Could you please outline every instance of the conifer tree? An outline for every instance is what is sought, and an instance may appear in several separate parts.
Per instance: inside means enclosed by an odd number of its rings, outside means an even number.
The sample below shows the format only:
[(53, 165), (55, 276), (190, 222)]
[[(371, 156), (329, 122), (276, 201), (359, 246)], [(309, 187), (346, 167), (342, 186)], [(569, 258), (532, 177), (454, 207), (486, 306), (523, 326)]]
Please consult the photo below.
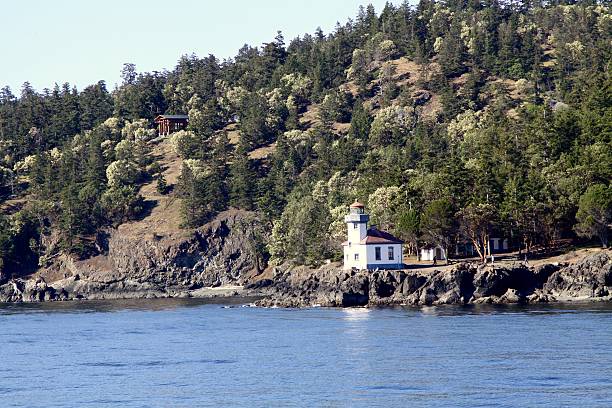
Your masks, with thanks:
[(367, 141), (371, 125), (372, 119), (368, 112), (365, 109), (361, 100), (358, 100), (355, 104), (353, 110), (350, 129), (349, 134), (350, 136), (363, 141)]
[(230, 205), (238, 208), (247, 209), (252, 209), (253, 205), (253, 195), (256, 178), (248, 153), (248, 149), (246, 143), (241, 139), (234, 155), (233, 161), (230, 167)]

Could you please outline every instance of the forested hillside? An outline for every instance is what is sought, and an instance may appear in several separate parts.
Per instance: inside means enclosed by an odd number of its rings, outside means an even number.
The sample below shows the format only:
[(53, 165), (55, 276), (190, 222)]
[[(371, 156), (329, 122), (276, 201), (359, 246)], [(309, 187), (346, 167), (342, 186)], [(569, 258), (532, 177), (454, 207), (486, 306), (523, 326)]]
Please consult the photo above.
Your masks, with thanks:
[[(421, 1), (416, 5), (387, 6), (378, 14), (371, 6), (360, 8), (355, 19), (336, 26), (331, 34), (318, 30), (286, 42), (281, 33), (263, 46), (244, 45), (231, 60), (184, 55), (170, 72), (138, 72), (133, 64), (123, 66), (121, 85), (109, 92), (103, 80), (80, 91), (68, 84), (38, 91), (25, 82), (18, 97), (6, 86), (0, 92), (0, 275), (19, 274), (50, 264), (60, 253), (85, 258), (100, 253), (99, 236), (129, 221), (147, 219), (159, 203), (143, 196), (144, 186), (155, 186), (156, 194), (180, 205), (179, 229), (202, 226), (230, 207), (256, 211), (269, 225), (270, 235), (258, 250), (273, 263), (288, 259), (307, 264), (338, 256), (345, 232), (343, 217), (352, 200), (362, 201), (371, 213), (374, 223), (404, 238), (412, 249), (428, 241), (450, 247), (460, 239), (472, 240), (480, 252), (486, 251), (483, 239), (494, 232), (507, 236), (522, 249), (551, 248), (563, 239), (596, 239), (606, 246), (612, 208), (612, 84), (611, 80), (612, 16), (608, 2), (452, 1)], [(189, 114), (189, 128), (166, 137), (157, 137), (152, 120), (160, 113)], [(169, 167), (178, 169), (172, 181)]]

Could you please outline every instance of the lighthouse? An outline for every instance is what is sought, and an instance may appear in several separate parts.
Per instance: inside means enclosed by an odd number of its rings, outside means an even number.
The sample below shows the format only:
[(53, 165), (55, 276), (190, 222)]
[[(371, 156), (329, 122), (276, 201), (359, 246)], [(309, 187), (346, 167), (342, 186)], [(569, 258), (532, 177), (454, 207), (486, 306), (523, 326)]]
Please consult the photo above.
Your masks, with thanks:
[(372, 270), (379, 269), (399, 269), (403, 268), (403, 242), (388, 232), (381, 231), (374, 227), (368, 229), (369, 216), (365, 211), (365, 206), (359, 202), (355, 202), (349, 206), (349, 212), (345, 217), (345, 222), (347, 225), (347, 241), (343, 242), (344, 262), (344, 269), (368, 269)]

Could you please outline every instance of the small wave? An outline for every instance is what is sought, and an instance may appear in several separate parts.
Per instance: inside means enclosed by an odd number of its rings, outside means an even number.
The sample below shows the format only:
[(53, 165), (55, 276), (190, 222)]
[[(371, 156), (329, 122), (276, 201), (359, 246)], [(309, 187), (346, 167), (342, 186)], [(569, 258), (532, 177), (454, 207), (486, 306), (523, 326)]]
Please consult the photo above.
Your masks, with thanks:
[(88, 362), (79, 364), (80, 366), (91, 367), (105, 367), (116, 368), (125, 367), (129, 365), (127, 363), (115, 362)]
[(370, 391), (397, 391), (406, 392), (421, 391), (425, 388), (421, 387), (412, 386), (396, 385), (376, 385), (372, 386), (368, 386), (358, 387), (358, 389)]

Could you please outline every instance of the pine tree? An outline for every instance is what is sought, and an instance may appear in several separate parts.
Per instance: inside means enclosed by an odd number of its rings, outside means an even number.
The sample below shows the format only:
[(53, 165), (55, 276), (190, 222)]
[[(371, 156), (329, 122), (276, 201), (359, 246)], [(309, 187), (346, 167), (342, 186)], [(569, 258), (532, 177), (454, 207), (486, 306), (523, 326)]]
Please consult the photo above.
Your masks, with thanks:
[(361, 100), (358, 100), (355, 104), (353, 110), (350, 129), (349, 136), (363, 141), (367, 141), (369, 135), (372, 119), (368, 112), (365, 109)]
[(185, 226), (194, 227), (201, 225), (206, 220), (206, 214), (202, 200), (204, 196), (203, 191), (203, 183), (194, 174), (189, 166), (183, 165), (181, 173), (178, 182), (178, 193), (180, 198), (182, 198), (182, 207)]
[(168, 187), (167, 182), (163, 174), (163, 173), (160, 172), (157, 177), (157, 180), (156, 189), (159, 194), (164, 195), (168, 193)]
[(86, 174), (85, 179), (86, 183), (91, 189), (99, 194), (102, 192), (106, 184), (106, 165), (101, 146), (102, 140), (101, 135), (97, 132), (92, 132), (91, 139), (88, 148), (88, 155), (86, 163)]
[(230, 167), (230, 205), (238, 208), (247, 209), (253, 209), (253, 195), (256, 178), (248, 153), (246, 143), (241, 139), (235, 153), (233, 162)]

